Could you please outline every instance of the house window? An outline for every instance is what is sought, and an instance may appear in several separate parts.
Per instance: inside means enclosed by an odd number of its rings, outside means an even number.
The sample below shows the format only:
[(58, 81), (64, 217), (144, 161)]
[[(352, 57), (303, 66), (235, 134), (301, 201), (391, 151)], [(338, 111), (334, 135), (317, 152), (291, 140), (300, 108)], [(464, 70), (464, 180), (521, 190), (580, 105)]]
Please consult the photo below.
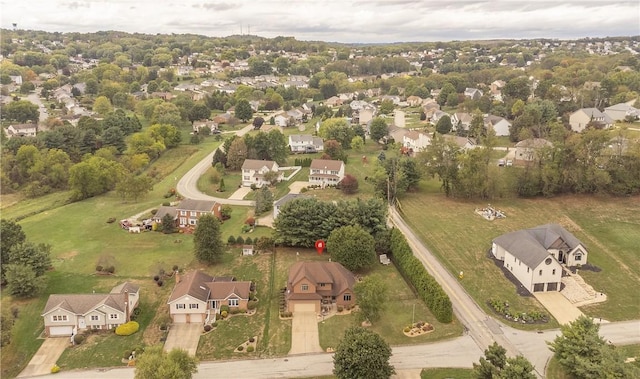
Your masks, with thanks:
[(91, 320), (93, 321), (97, 321), (99, 320), (99, 316), (97, 315), (91, 315)]
[(244, 179), (242, 179), (246, 181), (250, 180), (250, 176), (244, 176)]
[(93, 325), (92, 324), (91, 329), (102, 329), (102, 325)]
[(229, 299), (228, 302), (230, 307), (238, 307), (239, 305), (239, 301), (236, 297), (235, 299)]
[(189, 304), (189, 309), (198, 309), (199, 304), (195, 303), (197, 304)]
[(110, 317), (108, 318), (113, 319), (118, 319), (119, 317), (119, 315), (117, 314), (110, 314)]
[(56, 315), (52, 316), (52, 321), (68, 321), (68, 316), (66, 315)]
[(195, 211), (191, 211), (190, 214), (191, 217), (196, 217), (196, 212)]
[(576, 254), (575, 256), (575, 260), (577, 261), (581, 261), (582, 255), (583, 254)]
[(320, 283), (320, 285), (319, 283), (320, 287), (325, 287), (325, 283)]
[(539, 275), (541, 276), (543, 271), (541, 270), (539, 270)]
[(556, 273), (556, 269), (553, 269), (552, 272), (553, 275), (557, 274)]
[(190, 225), (196, 225), (197, 221), (193, 219), (190, 219), (189, 222)]
[(180, 213), (180, 215), (185, 216), (186, 216), (187, 212), (185, 210), (181, 210)]
[(185, 304), (176, 304), (176, 309), (186, 309), (186, 308)]
[(349, 294), (345, 294), (343, 298), (345, 302), (346, 301), (351, 301), (351, 295)]
[(529, 273), (530, 269), (531, 268), (527, 267), (527, 273)]
[(304, 291), (308, 291), (309, 288), (308, 284), (302, 284), (301, 286), (301, 290)]

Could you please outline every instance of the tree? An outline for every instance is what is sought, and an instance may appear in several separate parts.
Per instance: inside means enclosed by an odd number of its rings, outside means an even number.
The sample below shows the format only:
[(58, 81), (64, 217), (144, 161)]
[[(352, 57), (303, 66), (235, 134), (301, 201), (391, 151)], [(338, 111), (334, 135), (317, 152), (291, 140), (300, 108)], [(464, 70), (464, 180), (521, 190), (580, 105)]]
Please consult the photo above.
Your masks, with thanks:
[(181, 124), (182, 118), (179, 108), (175, 104), (167, 102), (162, 102), (157, 105), (153, 108), (153, 112), (151, 118), (152, 124), (167, 124), (175, 126), (179, 126)]
[(371, 139), (377, 142), (383, 137), (388, 135), (388, 126), (385, 120), (381, 117), (377, 117), (372, 120), (370, 128)]
[(257, 191), (255, 199), (255, 214), (258, 215), (270, 211), (273, 207), (273, 196), (270, 190), (264, 185), (260, 190)]
[(227, 151), (227, 168), (233, 171), (240, 170), (244, 162), (247, 157), (248, 149), (244, 139), (238, 138), (234, 139), (231, 145)]
[(247, 99), (241, 99), (236, 103), (235, 110), (235, 116), (245, 122), (250, 119), (253, 115), (253, 111)]
[(115, 189), (119, 193), (123, 200), (130, 199), (137, 201), (146, 194), (153, 189), (153, 179), (146, 175), (141, 175), (125, 174), (117, 181)]
[(362, 137), (360, 136), (354, 136), (351, 142), (351, 149), (358, 152), (361, 152), (364, 146), (364, 142)]
[[(27, 238), (20, 225), (13, 221), (2, 219), (0, 221), (0, 255), (1, 253), (0, 261), (0, 265), (4, 266), (5, 264), (9, 263), (9, 252), (14, 248), (24, 243)], [(4, 283), (4, 276), (5, 272), (3, 268), (0, 268), (0, 274), (2, 275), (1, 282)]]
[(74, 191), (73, 198), (79, 200), (94, 196), (108, 191), (114, 188), (118, 179), (124, 170), (123, 166), (119, 163), (98, 156), (94, 156), (86, 160), (78, 163), (69, 169), (69, 187)]
[(441, 134), (446, 134), (450, 132), (452, 128), (452, 124), (451, 119), (449, 116), (445, 115), (439, 119), (436, 125), (436, 131)]
[(12, 332), (12, 328), (14, 323), (14, 317), (10, 312), (9, 307), (4, 307), (1, 311), (0, 318), (0, 346), (3, 347), (11, 343)]
[(37, 105), (30, 102), (26, 100), (19, 100), (17, 101), (13, 101), (3, 107), (2, 113), (2, 117), (8, 120), (16, 121), (21, 123), (25, 123), (29, 121), (33, 122), (37, 122), (39, 119), (39, 110)]
[(45, 277), (36, 275), (35, 271), (30, 266), (23, 264), (9, 264), (4, 267), (7, 284), (7, 289), (11, 295), (21, 298), (33, 297), (46, 287)]
[(354, 291), (356, 295), (356, 301), (365, 320), (372, 322), (378, 321), (380, 317), (380, 312), (382, 311), (387, 300), (387, 288), (383, 281), (374, 276), (367, 276), (361, 281), (356, 283), (354, 287)]
[(495, 342), (485, 350), (485, 356), (480, 358), (479, 364), (473, 363), (473, 369), (475, 378), (480, 379), (535, 379), (534, 368), (532, 364), (527, 359), (522, 356), (518, 356), (514, 358), (507, 358), (505, 349)]
[(195, 255), (198, 260), (202, 262), (212, 264), (220, 261), (224, 252), (224, 245), (221, 237), (220, 226), (220, 222), (215, 216), (207, 214), (200, 217), (194, 234), (194, 245)]
[(197, 102), (191, 108), (188, 112), (188, 117), (189, 121), (193, 122), (199, 120), (204, 120), (208, 119), (211, 115), (211, 111), (204, 102)]
[(352, 271), (357, 271), (372, 266), (375, 262), (376, 255), (375, 252), (375, 240), (368, 232), (358, 225), (354, 226), (349, 225), (338, 228), (332, 231), (327, 241), (327, 249), (333, 259)]
[(437, 176), (442, 183), (441, 187), (447, 197), (451, 195), (458, 176), (458, 157), (460, 149), (455, 143), (446, 140), (440, 135), (436, 134), (430, 144), (425, 151), (419, 153), (417, 158), (426, 173), (432, 177)]
[(167, 214), (163, 216), (162, 221), (161, 228), (162, 226), (162, 232), (165, 234), (170, 234), (175, 232), (176, 227), (174, 218), (168, 213)]
[(344, 194), (353, 194), (357, 192), (358, 190), (359, 184), (358, 186), (358, 181), (354, 176), (350, 174), (346, 174), (339, 184), (340, 184), (340, 188)]
[(262, 125), (263, 125), (265, 121), (263, 117), (258, 116), (256, 117), (255, 117), (252, 123), (252, 124), (254, 127), (254, 129), (260, 129)]
[(50, 254), (51, 246), (44, 244), (36, 244), (29, 242), (26, 242), (12, 247), (8, 254), (8, 263), (21, 266), (26, 266), (33, 270), (34, 274), (38, 277), (44, 275), (47, 270), (51, 267), (51, 263)]
[(367, 329), (360, 327), (351, 327), (346, 330), (344, 335), (338, 344), (333, 358), (334, 364), (333, 374), (339, 379), (359, 379), (363, 378), (372, 379), (382, 379), (389, 378), (395, 373), (395, 369), (389, 362), (392, 352), (388, 344), (377, 334)]
[(502, 90), (503, 94), (512, 99), (519, 99), (526, 102), (531, 93), (531, 89), (529, 79), (523, 76), (522, 77), (514, 78), (508, 81)]
[(382, 114), (388, 114), (392, 113), (395, 107), (393, 101), (388, 99), (384, 99), (380, 104), (380, 105), (379, 109)]
[(345, 119), (331, 118), (323, 121), (320, 127), (319, 135), (328, 140), (336, 140), (342, 145), (343, 149), (348, 149), (351, 147), (350, 144), (355, 134), (353, 129), (348, 125)]
[(197, 359), (189, 355), (185, 350), (179, 349), (173, 349), (168, 353), (163, 350), (162, 346), (147, 347), (144, 352), (137, 359), (135, 367), (135, 379), (191, 379), (197, 371)]
[(105, 96), (100, 96), (95, 99), (93, 106), (93, 111), (94, 111), (99, 114), (105, 116), (109, 113), (113, 111), (113, 108), (110, 100)]

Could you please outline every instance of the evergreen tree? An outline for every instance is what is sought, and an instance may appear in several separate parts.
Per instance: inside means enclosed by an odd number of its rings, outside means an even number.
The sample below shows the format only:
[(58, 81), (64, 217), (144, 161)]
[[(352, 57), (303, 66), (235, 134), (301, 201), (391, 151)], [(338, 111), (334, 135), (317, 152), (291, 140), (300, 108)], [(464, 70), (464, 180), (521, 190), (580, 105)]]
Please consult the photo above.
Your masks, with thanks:
[(196, 258), (201, 262), (211, 264), (221, 261), (224, 251), (224, 245), (221, 238), (220, 226), (220, 222), (214, 215), (202, 215), (199, 219), (194, 235), (194, 249)]

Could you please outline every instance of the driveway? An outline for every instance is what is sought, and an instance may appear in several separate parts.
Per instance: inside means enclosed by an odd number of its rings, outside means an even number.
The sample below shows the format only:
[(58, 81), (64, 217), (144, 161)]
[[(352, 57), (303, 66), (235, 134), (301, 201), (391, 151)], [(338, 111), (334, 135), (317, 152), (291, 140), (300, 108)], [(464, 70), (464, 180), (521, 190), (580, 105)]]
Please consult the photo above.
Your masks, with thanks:
[(292, 328), (292, 339), (290, 355), (296, 354), (317, 353), (323, 351), (319, 344), (318, 323), (315, 311), (297, 311), (293, 313)]
[(253, 190), (249, 187), (242, 187), (238, 189), (228, 198), (231, 200), (243, 200), (246, 195), (252, 191)]
[(559, 292), (553, 291), (549, 292), (535, 292), (534, 295), (542, 305), (546, 308), (548, 312), (552, 314), (560, 324), (568, 324), (584, 314), (563, 295)]
[(298, 194), (301, 192), (302, 188), (305, 188), (310, 185), (308, 181), (297, 181), (295, 182), (294, 182), (289, 185), (290, 193), (294, 194)]
[(51, 369), (55, 364), (66, 348), (70, 343), (70, 337), (59, 337), (55, 338), (46, 338), (44, 342), (23, 371), (17, 377), (29, 377), (33, 376), (46, 375), (51, 373)]
[(199, 323), (193, 324), (172, 324), (169, 330), (164, 346), (164, 351), (170, 351), (175, 348), (186, 350), (190, 356), (195, 356), (201, 334), (203, 329), (203, 325)]

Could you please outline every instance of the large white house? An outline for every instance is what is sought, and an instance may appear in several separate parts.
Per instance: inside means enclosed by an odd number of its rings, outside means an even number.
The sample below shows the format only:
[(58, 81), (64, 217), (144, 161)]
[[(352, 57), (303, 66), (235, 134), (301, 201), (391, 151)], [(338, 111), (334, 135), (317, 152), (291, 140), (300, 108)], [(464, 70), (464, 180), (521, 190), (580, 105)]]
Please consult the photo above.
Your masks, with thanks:
[(557, 224), (547, 224), (535, 227), (505, 234), (494, 239), (492, 245), (492, 253), (495, 258), (503, 261), (503, 266), (513, 274), (528, 291), (532, 292), (560, 291), (563, 268), (561, 264), (568, 266), (577, 266), (587, 263), (587, 251), (583, 243), (561, 226)]
[(8, 126), (7, 131), (7, 138), (18, 137), (35, 137), (37, 134), (38, 128), (37, 124), (31, 123), (29, 124), (12, 124)]
[(312, 185), (319, 185), (323, 187), (327, 185), (336, 185), (345, 177), (345, 166), (343, 161), (335, 160), (314, 159), (310, 166), (309, 183)]
[(487, 130), (492, 129), (495, 133), (496, 136), (510, 136), (510, 131), (511, 123), (503, 117), (492, 115), (488, 115), (484, 117), (484, 125)]
[(291, 152), (298, 153), (313, 153), (323, 151), (324, 147), (322, 138), (306, 134), (301, 135), (297, 134), (289, 135), (289, 145)]
[(402, 143), (405, 148), (410, 149), (414, 152), (419, 152), (425, 150), (431, 143), (431, 139), (428, 134), (416, 131), (409, 131), (403, 135), (402, 139)]
[(569, 123), (573, 131), (578, 132), (582, 132), (586, 128), (589, 123), (592, 123), (599, 126), (604, 129), (608, 129), (613, 125), (613, 121), (611, 117), (595, 108), (583, 108), (579, 109), (570, 115), (569, 119)]
[(273, 161), (259, 160), (246, 159), (243, 164), (242, 169), (242, 186), (249, 187), (253, 185), (259, 188), (266, 184), (269, 185), (270, 181), (265, 179), (265, 175), (270, 172), (274, 172), (277, 173), (276, 181), (281, 181), (283, 178), (283, 173), (279, 171), (279, 167), (277, 163)]

